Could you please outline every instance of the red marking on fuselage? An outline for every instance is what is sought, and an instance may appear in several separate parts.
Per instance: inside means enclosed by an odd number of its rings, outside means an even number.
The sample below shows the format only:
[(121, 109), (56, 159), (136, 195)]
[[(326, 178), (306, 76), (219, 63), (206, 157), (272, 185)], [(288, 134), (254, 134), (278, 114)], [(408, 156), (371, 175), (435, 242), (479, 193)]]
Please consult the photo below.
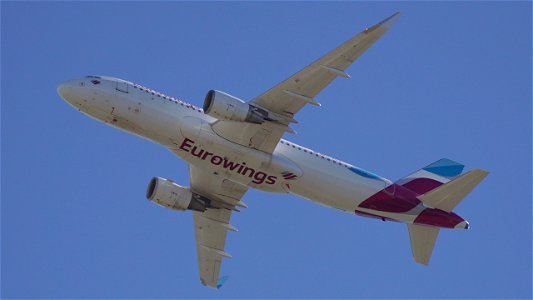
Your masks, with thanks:
[(359, 207), (385, 212), (402, 213), (410, 210), (417, 206), (421, 202), (416, 198), (417, 194), (401, 185), (393, 184), (376, 193), (361, 203)]

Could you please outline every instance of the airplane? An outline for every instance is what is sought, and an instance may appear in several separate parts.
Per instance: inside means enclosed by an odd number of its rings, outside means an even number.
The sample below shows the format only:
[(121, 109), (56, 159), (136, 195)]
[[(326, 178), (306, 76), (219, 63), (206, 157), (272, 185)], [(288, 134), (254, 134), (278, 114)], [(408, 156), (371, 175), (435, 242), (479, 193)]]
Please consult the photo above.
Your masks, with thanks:
[(249, 101), (245, 101), (222, 91), (210, 90), (205, 97), (202, 108), (129, 81), (105, 76), (89, 76), (60, 83), (57, 94), (78, 111), (106, 124), (160, 144), (188, 163), (191, 187), (182, 186), (170, 179), (155, 177), (149, 182), (146, 195), (148, 199), (164, 207), (179, 211), (191, 210), (193, 215), (200, 281), (208, 287), (219, 288), (226, 277), (219, 278), (222, 258), (232, 257), (224, 250), (227, 231), (238, 231), (230, 222), (230, 214), (248, 206), (241, 199), (249, 188), (275, 193), (289, 193), (334, 208), (361, 216), (407, 224), (414, 261), (428, 265), (440, 228), (468, 229), (470, 223), (452, 211), (463, 198), (475, 188), (489, 173), (478, 168), (463, 174), (464, 165), (448, 159), (441, 159), (395, 182), (348, 163), (306, 148), (282, 138), (285, 133), (295, 133), (291, 126), (298, 123), (294, 116), (307, 104), (320, 106), (315, 97), (337, 77), (350, 78), (345, 70), (386, 32), (399, 17), (399, 12), (364, 30), (282, 82)]

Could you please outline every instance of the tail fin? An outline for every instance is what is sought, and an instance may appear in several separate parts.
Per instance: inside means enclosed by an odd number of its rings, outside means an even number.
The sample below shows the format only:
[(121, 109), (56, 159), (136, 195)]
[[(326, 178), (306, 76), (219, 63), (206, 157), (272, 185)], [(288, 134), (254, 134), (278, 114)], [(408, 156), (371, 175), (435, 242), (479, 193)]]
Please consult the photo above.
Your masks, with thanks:
[(408, 228), (413, 256), (416, 262), (426, 265), (428, 265), (439, 232), (439, 228), (437, 227), (428, 226), (412, 224), (407, 225)]
[(443, 158), (399, 180), (396, 183), (405, 187), (419, 195), (422, 195), (448, 182), (463, 172), (464, 165), (445, 158)]
[(452, 211), (454, 207), (484, 179), (488, 174), (487, 170), (475, 169), (464, 174), (445, 184), (438, 187), (423, 195), (418, 197), (426, 206), (439, 209), (448, 212)]

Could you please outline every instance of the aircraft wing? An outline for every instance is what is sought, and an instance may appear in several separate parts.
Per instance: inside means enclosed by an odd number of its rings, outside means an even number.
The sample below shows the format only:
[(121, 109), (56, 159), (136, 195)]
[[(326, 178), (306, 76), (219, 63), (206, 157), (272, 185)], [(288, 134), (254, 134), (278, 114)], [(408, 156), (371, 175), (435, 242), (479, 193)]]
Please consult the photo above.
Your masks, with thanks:
[(232, 257), (224, 251), (226, 236), (228, 230), (237, 231), (236, 228), (229, 224), (232, 209), (238, 211), (237, 206), (246, 207), (240, 200), (248, 188), (193, 166), (189, 164), (189, 170), (191, 185), (191, 191), (204, 197), (210, 200), (212, 206), (217, 208), (209, 208), (204, 212), (193, 211), (198, 263), (201, 282), (205, 285), (216, 288), (220, 287), (219, 282), (219, 274), (223, 257)]
[(345, 70), (386, 32), (399, 17), (399, 12), (395, 14), (375, 25), (364, 30), (300, 71), (249, 102), (252, 105), (269, 111), (277, 122), (266, 121), (262, 124), (244, 124), (240, 122), (220, 121), (214, 124), (213, 129), (218, 133), (237, 143), (267, 152), (272, 152), (285, 132), (295, 132), (289, 127), (289, 123), (296, 123), (293, 116), (306, 104), (321, 106), (314, 98), (337, 77), (350, 78)]
[(273, 112), (290, 117), (297, 113), (305, 104), (319, 105), (319, 103), (313, 98), (337, 77), (350, 78), (344, 71), (385, 33), (399, 16), (398, 12), (390, 17), (375, 25), (361, 32), (311, 64), (256, 98), (250, 103), (259, 106)]

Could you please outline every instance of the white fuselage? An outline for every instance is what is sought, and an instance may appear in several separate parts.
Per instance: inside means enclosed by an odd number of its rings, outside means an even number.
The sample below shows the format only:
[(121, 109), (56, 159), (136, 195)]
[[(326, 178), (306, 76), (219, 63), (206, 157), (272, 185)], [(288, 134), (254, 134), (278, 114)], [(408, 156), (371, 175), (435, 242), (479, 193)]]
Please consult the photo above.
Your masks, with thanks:
[(59, 93), (73, 106), (80, 111), (107, 124), (148, 139), (164, 146), (189, 163), (196, 166), (224, 176), (231, 180), (250, 187), (270, 192), (291, 193), (330, 207), (353, 213), (356, 210), (411, 223), (416, 215), (387, 213), (357, 207), (361, 202), (392, 184), (393, 182), (346, 163), (313, 151), (282, 139), (272, 154), (249, 148), (224, 139), (213, 131), (210, 124), (217, 120), (205, 114), (200, 108), (133, 83), (114, 78), (89, 76), (83, 79), (70, 81), (60, 86)]

